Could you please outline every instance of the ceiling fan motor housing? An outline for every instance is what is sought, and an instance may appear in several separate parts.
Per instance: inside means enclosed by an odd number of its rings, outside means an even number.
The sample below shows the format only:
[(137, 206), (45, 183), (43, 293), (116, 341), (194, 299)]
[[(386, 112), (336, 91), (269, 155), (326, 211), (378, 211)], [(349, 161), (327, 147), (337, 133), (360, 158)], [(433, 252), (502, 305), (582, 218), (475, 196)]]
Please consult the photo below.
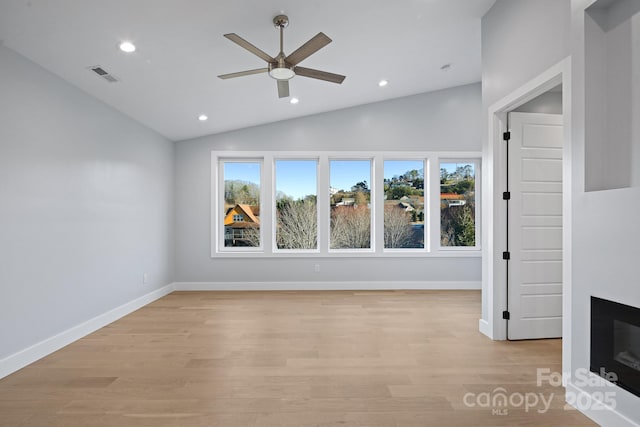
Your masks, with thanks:
[(278, 15), (274, 17), (273, 22), (275, 27), (278, 28), (285, 28), (289, 25), (289, 20), (288, 16), (284, 15)]

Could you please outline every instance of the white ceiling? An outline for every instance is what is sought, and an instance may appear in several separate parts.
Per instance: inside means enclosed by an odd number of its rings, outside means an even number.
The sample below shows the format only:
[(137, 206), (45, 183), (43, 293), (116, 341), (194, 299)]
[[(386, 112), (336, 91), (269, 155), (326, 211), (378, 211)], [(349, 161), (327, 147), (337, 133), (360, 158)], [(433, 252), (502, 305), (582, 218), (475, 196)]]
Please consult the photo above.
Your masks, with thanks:
[[(5, 0), (0, 2), (0, 39), (4, 44), (101, 100), (169, 138), (179, 140), (470, 83), (479, 81), (481, 76), (480, 19), (496, 0), (278, 0)], [(278, 50), (278, 33), (272, 23), (272, 17), (285, 12), (291, 20), (285, 31), (285, 53), (290, 53), (321, 30), (334, 41), (304, 61), (299, 65), (345, 75), (347, 79), (340, 85), (297, 76), (290, 81), (291, 95), (300, 99), (300, 104), (292, 105), (285, 99), (278, 99), (275, 81), (265, 73), (222, 81), (216, 75), (264, 67), (262, 60), (224, 38), (222, 34), (234, 32), (275, 57)], [(120, 79), (119, 83), (108, 83), (86, 68), (98, 64)], [(134, 54), (125, 54), (116, 49), (120, 40), (132, 40), (138, 48)], [(209, 115), (209, 121), (199, 123), (197, 116), (202, 113)], [(379, 79), (389, 79), (388, 87), (378, 88)], [(452, 63), (448, 71), (441, 71), (440, 66)]]

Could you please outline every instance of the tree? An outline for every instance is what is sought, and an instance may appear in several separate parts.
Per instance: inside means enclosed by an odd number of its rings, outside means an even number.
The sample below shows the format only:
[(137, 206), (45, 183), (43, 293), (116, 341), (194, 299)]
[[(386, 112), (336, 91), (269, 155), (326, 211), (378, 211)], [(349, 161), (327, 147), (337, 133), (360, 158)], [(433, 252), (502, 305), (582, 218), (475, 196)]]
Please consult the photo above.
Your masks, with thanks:
[(230, 205), (241, 204), (258, 205), (260, 200), (260, 189), (257, 184), (245, 181), (237, 180), (225, 180), (225, 202)]
[(445, 168), (440, 168), (440, 184), (446, 184), (448, 179), (449, 179), (449, 174)]
[(475, 246), (475, 204), (469, 199), (466, 204), (461, 206), (441, 207), (441, 246)]
[(351, 191), (355, 192), (359, 191), (368, 193), (369, 191), (367, 180), (356, 183), (351, 189)]
[(331, 211), (330, 244), (332, 249), (370, 248), (370, 237), (371, 223), (370, 210), (366, 205), (357, 207), (343, 206), (336, 207)]
[(475, 180), (464, 179), (457, 182), (447, 187), (449, 192), (456, 194), (465, 194), (471, 190), (475, 187)]
[(289, 201), (277, 207), (277, 225), (276, 238), (278, 249), (317, 249), (317, 209), (315, 199), (310, 198), (307, 200)]
[(388, 191), (387, 194), (387, 199), (390, 200), (399, 200), (403, 197), (412, 195), (413, 191), (411, 187), (404, 185), (400, 186), (395, 186)]
[(395, 206), (385, 206), (384, 213), (384, 248), (405, 248), (410, 246), (412, 234), (411, 216), (402, 209)]
[(420, 178), (420, 174), (418, 170), (412, 169), (414, 170), (407, 171), (405, 174), (405, 178), (410, 181), (414, 181)]
[(260, 234), (260, 230), (259, 226), (255, 225), (254, 226), (250, 226), (244, 229), (243, 230), (243, 240), (247, 247), (248, 246), (255, 247), (259, 247), (261, 243)]
[(354, 203), (357, 207), (364, 206), (366, 207), (368, 203), (366, 195), (361, 191), (357, 191), (354, 195), (354, 199), (355, 199)]

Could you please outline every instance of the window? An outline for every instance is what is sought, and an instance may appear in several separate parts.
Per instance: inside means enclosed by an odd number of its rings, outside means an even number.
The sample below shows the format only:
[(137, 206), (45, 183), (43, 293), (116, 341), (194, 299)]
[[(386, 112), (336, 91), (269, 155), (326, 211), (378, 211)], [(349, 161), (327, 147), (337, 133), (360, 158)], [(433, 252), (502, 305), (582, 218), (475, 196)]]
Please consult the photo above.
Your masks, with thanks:
[(233, 152), (212, 152), (212, 194), (211, 201), (212, 223), (212, 256), (218, 257), (399, 257), (406, 256), (479, 257), (479, 214), (480, 188), (476, 177), (480, 172), (480, 152), (372, 152)]
[(445, 247), (477, 247), (478, 231), (476, 225), (476, 194), (477, 190), (476, 177), (477, 161), (455, 161), (441, 161), (440, 166), (440, 246)]
[(371, 160), (330, 160), (330, 249), (366, 249), (371, 248), (371, 192), (369, 186), (371, 179)]
[(223, 175), (223, 202), (221, 207), (224, 231), (224, 247), (261, 247), (260, 210), (261, 174), (261, 164), (257, 161), (244, 161), (226, 160), (221, 162), (221, 167)]
[(384, 160), (384, 247), (389, 249), (424, 248), (425, 232), (424, 160)]
[(275, 217), (276, 221), (275, 232), (275, 240), (277, 249), (288, 250), (316, 250), (318, 246), (317, 177), (317, 160), (275, 160)]

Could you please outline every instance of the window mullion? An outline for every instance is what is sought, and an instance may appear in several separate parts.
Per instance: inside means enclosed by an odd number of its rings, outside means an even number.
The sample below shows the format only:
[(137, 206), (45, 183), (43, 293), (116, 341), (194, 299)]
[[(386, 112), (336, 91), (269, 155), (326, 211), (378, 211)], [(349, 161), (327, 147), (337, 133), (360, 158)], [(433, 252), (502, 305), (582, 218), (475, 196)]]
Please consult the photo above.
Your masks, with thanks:
[[(261, 224), (273, 224), (274, 194), (273, 189), (274, 187), (273, 168), (273, 155), (269, 154), (265, 154), (262, 160), (262, 177), (261, 200)], [(267, 227), (262, 226), (261, 229), (261, 234), (263, 245), (264, 254), (272, 254), (274, 241), (273, 236), (273, 226)]]
[(323, 255), (327, 255), (329, 246), (329, 214), (330, 210), (329, 203), (329, 189), (330, 185), (329, 178), (329, 166), (328, 155), (324, 154), (318, 158), (318, 185), (317, 198), (318, 220), (318, 241), (320, 253)]
[(373, 217), (374, 231), (373, 242), (376, 254), (382, 254), (384, 251), (384, 159), (382, 155), (376, 155), (373, 159), (373, 176), (372, 181), (373, 185), (372, 194)]

